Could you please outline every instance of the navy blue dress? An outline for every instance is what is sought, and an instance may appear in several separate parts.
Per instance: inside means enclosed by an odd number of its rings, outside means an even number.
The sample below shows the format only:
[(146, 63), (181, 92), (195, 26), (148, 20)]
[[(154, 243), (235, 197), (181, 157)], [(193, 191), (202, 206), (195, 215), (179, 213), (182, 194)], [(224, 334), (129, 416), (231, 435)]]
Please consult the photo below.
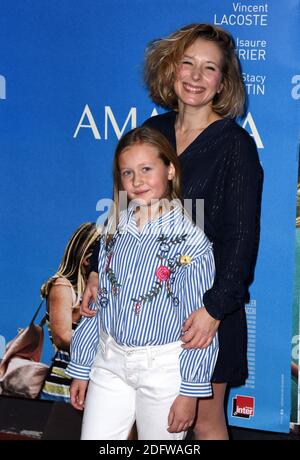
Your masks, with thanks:
[[(260, 227), (260, 214), (263, 173), (254, 141), (248, 133), (233, 120), (226, 118), (212, 123), (193, 141), (179, 157), (182, 169), (182, 198), (193, 200), (193, 220), (196, 215), (196, 199), (204, 199), (204, 232), (213, 243), (216, 266), (216, 277), (213, 287), (205, 293), (203, 300), (205, 306), (210, 315), (217, 319), (222, 320), (219, 329), (220, 350), (212, 382), (226, 382), (232, 385), (242, 385), (248, 376), (247, 361), (247, 330), (244, 304), (249, 301), (248, 287), (252, 282), (258, 247)], [(176, 150), (175, 124), (176, 112), (169, 112), (149, 119), (143, 124), (161, 131)]]

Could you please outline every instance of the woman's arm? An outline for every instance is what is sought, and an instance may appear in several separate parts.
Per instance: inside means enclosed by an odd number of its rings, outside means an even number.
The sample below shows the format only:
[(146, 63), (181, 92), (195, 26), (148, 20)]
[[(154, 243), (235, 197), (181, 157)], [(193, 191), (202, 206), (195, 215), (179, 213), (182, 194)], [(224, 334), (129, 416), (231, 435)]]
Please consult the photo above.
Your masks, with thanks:
[(100, 249), (103, 249), (101, 245), (101, 239), (96, 242), (94, 247), (92, 255), (90, 259), (90, 272), (83, 295), (80, 310), (81, 315), (89, 318), (94, 316), (96, 312), (92, 309), (90, 309), (90, 305), (92, 302), (96, 302), (99, 283), (98, 275), (98, 271), (99, 255)]
[(184, 322), (183, 327), (183, 332), (182, 341), (185, 343), (182, 347), (188, 349), (197, 348), (204, 348), (208, 347), (211, 343), (218, 329), (221, 320), (217, 320), (210, 315), (204, 306), (190, 314), (186, 321)]
[(178, 395), (175, 399), (170, 409), (168, 417), (168, 428), (167, 430), (171, 433), (179, 433), (183, 431), (187, 431), (189, 427), (191, 427), (194, 421), (196, 413), (197, 403), (198, 400), (197, 397), (190, 397)]
[(98, 349), (99, 341), (98, 317), (97, 315), (91, 318), (82, 318), (72, 337), (70, 349), (70, 361), (66, 369), (66, 374), (73, 378), (80, 380), (89, 380), (91, 368)]
[(83, 295), (82, 300), (80, 307), (80, 312), (82, 316), (91, 317), (95, 316), (96, 312), (96, 310), (90, 309), (90, 305), (92, 302), (96, 303), (97, 299), (97, 295), (99, 284), (98, 272), (92, 271), (89, 275)]

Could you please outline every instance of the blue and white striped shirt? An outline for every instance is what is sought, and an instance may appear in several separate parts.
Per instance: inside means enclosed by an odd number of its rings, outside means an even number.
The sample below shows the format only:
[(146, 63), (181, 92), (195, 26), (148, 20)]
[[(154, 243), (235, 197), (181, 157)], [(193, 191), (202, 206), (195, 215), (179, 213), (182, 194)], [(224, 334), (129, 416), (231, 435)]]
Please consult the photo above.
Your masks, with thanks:
[[(107, 246), (104, 237), (101, 241), (99, 255), (99, 286), (97, 306), (98, 312), (95, 317), (82, 319), (73, 336), (71, 346), (71, 361), (67, 369), (67, 374), (77, 379), (88, 379), (91, 367), (99, 345), (100, 330), (111, 336), (118, 344), (131, 347), (162, 345), (180, 340), (183, 323), (192, 312), (201, 307), (203, 294), (212, 286), (215, 269), (212, 246), (205, 234), (184, 215), (181, 207), (177, 206), (153, 221), (148, 221), (140, 233), (137, 227), (133, 207), (121, 213), (117, 232)], [(182, 349), (180, 356), (180, 368), (182, 380), (179, 394), (189, 396), (206, 397), (212, 395), (210, 382), (218, 354), (218, 339), (216, 335), (209, 347), (201, 349)]]

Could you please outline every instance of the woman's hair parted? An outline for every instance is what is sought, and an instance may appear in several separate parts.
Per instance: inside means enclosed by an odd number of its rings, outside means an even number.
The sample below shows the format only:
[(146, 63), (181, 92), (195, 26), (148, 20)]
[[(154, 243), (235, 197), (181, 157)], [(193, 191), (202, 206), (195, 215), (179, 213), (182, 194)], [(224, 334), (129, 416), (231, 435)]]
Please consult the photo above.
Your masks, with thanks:
[(150, 43), (145, 52), (144, 79), (149, 91), (150, 96), (155, 103), (166, 108), (176, 110), (178, 109), (178, 99), (174, 89), (174, 85), (176, 78), (177, 68), (183, 56), (186, 49), (190, 46), (198, 39), (202, 39), (215, 43), (218, 47), (222, 55), (222, 80), (223, 88), (215, 97), (213, 101), (212, 108), (219, 116), (234, 118), (243, 114), (245, 103), (245, 90), (241, 74), (240, 64), (235, 51), (235, 47), (233, 39), (230, 34), (221, 28), (208, 24), (191, 24), (182, 28), (165, 38), (156, 40)]
[(73, 287), (77, 296), (76, 306), (79, 305), (80, 300), (85, 288), (86, 280), (88, 275), (83, 264), (84, 260), (88, 258), (92, 255), (93, 247), (100, 236), (95, 223), (86, 222), (80, 225), (73, 234), (68, 242), (59, 266), (55, 274), (48, 279), (46, 283), (41, 286), (41, 294), (43, 298), (48, 296), (51, 288), (57, 278), (63, 277), (69, 280)]
[[(175, 170), (174, 178), (169, 181), (168, 195), (165, 198), (171, 201), (174, 200), (181, 200), (181, 176), (179, 159), (175, 151), (165, 136), (155, 129), (144, 126), (141, 126), (130, 131), (121, 138), (116, 148), (113, 164), (113, 174), (114, 188), (113, 192), (114, 198), (114, 209), (112, 209), (110, 214), (112, 217), (108, 225), (109, 229), (116, 228), (119, 221), (119, 211), (121, 210), (120, 199), (119, 195), (122, 190), (119, 162), (120, 155), (126, 150), (135, 145), (140, 144), (140, 145), (145, 144), (152, 146), (157, 150), (158, 156), (167, 167), (172, 163)], [(125, 205), (128, 205), (127, 200)]]

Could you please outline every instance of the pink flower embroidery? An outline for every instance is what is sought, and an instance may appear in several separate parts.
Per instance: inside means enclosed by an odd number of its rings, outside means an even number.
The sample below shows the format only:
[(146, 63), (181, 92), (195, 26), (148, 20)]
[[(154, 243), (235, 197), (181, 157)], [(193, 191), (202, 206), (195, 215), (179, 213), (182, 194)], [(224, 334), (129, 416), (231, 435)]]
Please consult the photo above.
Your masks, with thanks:
[(137, 302), (134, 306), (134, 311), (136, 315), (139, 315), (141, 311), (142, 306), (141, 302)]
[(167, 281), (170, 277), (170, 273), (171, 273), (169, 268), (165, 266), (159, 266), (156, 271), (156, 275), (159, 280), (162, 281)]

